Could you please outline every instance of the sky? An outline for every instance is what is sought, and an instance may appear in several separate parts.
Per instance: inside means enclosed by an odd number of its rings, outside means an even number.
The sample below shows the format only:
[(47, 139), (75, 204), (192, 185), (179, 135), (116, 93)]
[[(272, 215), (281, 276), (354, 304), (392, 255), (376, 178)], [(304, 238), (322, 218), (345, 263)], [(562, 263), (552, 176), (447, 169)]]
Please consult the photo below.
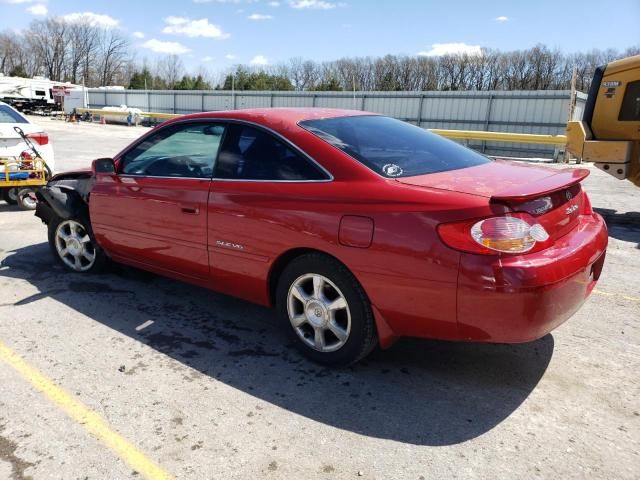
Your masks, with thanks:
[(36, 19), (58, 16), (72, 20), (83, 15), (102, 25), (118, 28), (130, 39), (137, 61), (153, 60), (167, 54), (178, 54), (188, 69), (195, 70), (201, 66), (211, 70), (225, 70), (236, 64), (271, 65), (296, 57), (319, 61), (332, 60), (347, 56), (382, 56), (386, 54), (437, 55), (453, 52), (477, 52), (480, 47), (508, 50), (527, 48), (540, 42), (564, 52), (587, 51), (594, 48), (616, 48), (621, 50), (640, 43), (640, 0), (619, 0), (609, 3), (598, 0), (565, 1), (479, 0), (376, 0), (175, 0), (0, 0), (0, 30), (20, 30)]

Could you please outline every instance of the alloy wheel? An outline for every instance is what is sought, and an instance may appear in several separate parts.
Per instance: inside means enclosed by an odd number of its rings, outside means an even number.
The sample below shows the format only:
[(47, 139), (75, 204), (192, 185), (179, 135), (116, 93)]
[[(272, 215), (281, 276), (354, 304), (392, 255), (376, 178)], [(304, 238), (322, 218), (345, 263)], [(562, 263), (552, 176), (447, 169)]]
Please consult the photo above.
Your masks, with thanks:
[(55, 244), (56, 250), (61, 260), (71, 269), (78, 272), (83, 272), (89, 270), (94, 265), (96, 258), (96, 251), (86, 230), (82, 224), (73, 220), (67, 220), (60, 223), (57, 228), (55, 234)]
[(287, 310), (290, 322), (298, 336), (306, 345), (320, 352), (332, 352), (338, 350), (347, 342), (351, 329), (351, 316), (348, 304), (345, 297), (337, 286), (327, 278), (318, 274), (306, 274), (297, 278), (290, 286), (287, 299)]

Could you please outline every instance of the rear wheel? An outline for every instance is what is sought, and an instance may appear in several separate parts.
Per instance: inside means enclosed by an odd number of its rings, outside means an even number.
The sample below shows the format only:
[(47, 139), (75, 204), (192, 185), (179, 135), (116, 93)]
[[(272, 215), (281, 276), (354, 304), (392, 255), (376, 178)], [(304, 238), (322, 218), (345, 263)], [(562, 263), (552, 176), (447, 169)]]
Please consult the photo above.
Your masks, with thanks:
[(280, 278), (276, 294), (279, 315), (299, 350), (307, 357), (319, 363), (332, 366), (345, 366), (355, 363), (367, 355), (377, 344), (375, 324), (370, 304), (362, 288), (353, 275), (346, 267), (331, 257), (316, 253), (304, 255), (293, 260), (285, 269)]
[(92, 240), (89, 234), (90, 228), (88, 222), (78, 219), (61, 219), (56, 217), (48, 224), (49, 234), (49, 244), (53, 255), (65, 268), (71, 271), (80, 273), (97, 272), (103, 269), (106, 261), (105, 255), (101, 248)]
[(5, 188), (0, 192), (2, 200), (11, 205), (15, 205), (18, 203), (17, 196), (17, 188)]

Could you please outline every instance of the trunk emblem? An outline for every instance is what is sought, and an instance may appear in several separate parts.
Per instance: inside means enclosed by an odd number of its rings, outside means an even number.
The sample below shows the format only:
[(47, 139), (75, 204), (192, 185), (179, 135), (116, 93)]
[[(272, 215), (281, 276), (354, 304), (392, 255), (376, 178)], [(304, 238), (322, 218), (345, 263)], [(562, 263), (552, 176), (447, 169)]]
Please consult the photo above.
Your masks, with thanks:
[(579, 208), (577, 204), (576, 206), (575, 204), (566, 209), (565, 212), (568, 216), (569, 215), (575, 211)]
[(572, 193), (568, 190), (565, 193), (566, 198), (569, 202), (573, 197)]

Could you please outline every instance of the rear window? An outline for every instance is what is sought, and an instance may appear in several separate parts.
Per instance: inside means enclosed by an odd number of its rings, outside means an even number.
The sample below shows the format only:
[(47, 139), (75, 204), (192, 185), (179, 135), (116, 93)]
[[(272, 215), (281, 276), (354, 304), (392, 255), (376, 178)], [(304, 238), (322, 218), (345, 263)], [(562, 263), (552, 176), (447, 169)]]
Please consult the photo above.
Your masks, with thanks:
[(489, 162), (489, 159), (463, 146), (405, 122), (382, 116), (363, 115), (304, 121), (300, 122), (301, 126), (357, 160), (375, 172), (387, 178), (406, 177), (465, 168)]
[(16, 111), (5, 105), (0, 105), (0, 123), (28, 123), (28, 121), (18, 113)]

